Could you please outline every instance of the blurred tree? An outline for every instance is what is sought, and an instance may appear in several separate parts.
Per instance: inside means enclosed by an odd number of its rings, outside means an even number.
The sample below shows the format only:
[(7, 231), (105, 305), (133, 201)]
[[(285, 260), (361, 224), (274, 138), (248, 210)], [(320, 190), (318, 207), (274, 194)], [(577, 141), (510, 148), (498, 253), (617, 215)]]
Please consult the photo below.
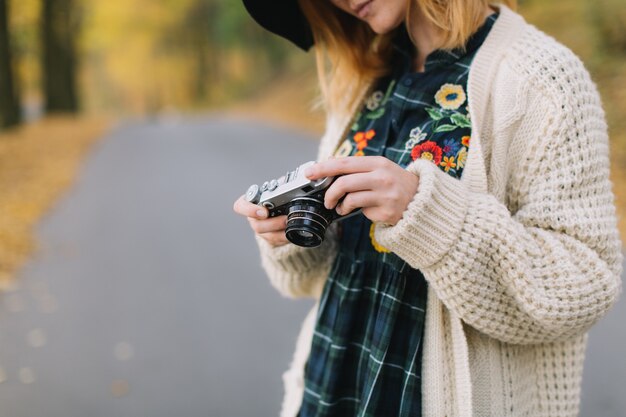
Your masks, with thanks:
[(295, 54), (295, 49), (285, 41), (264, 31), (251, 19), (240, 1), (223, 0), (84, 0), (84, 12), (79, 41), (81, 64), (82, 105), (89, 109), (104, 108), (142, 113), (149, 113), (172, 109), (199, 108), (228, 102), (249, 94), (273, 80)]
[(192, 85), (192, 99), (197, 103), (210, 99), (210, 95), (209, 85), (216, 85), (220, 80), (220, 76), (218, 63), (220, 54), (219, 45), (219, 40), (215, 32), (216, 22), (220, 14), (220, 4), (215, 1), (197, 0), (189, 7), (183, 20), (183, 24), (186, 29), (185, 31), (189, 42), (188, 45), (192, 50), (194, 75)]
[(73, 0), (43, 0), (41, 23), (42, 49), (42, 72), (45, 100), (45, 109), (47, 113), (60, 112), (78, 112), (78, 103), (76, 81), (76, 49), (75, 45), (79, 30), (79, 15)]
[(13, 68), (9, 30), (8, 7), (7, 0), (0, 0), (0, 128), (10, 127), (19, 124), (21, 118), (20, 111), (20, 106), (16, 86)]
[(598, 34), (600, 47), (610, 54), (617, 54), (626, 55), (626, 9), (622, 0), (602, 0), (589, 5), (590, 13), (593, 23)]

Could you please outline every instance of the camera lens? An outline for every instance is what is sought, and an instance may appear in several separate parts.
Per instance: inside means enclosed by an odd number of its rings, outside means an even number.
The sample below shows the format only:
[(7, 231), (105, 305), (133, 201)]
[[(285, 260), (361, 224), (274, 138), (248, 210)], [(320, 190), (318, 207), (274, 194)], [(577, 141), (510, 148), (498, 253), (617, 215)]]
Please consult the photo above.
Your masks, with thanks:
[(325, 208), (323, 202), (312, 198), (300, 198), (292, 201), (288, 211), (286, 234), (287, 239), (291, 242), (299, 246), (308, 247), (318, 247), (323, 241), (326, 229), (332, 220), (332, 211)]

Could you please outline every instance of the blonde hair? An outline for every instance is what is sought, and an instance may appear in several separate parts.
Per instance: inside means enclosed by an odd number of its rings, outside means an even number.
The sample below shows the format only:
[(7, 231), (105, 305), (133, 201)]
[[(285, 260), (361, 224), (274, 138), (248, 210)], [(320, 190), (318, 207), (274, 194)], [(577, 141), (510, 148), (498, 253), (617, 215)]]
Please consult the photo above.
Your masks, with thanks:
[[(359, 99), (358, 93), (376, 79), (390, 72), (391, 42), (395, 32), (379, 35), (372, 30), (368, 24), (341, 11), (328, 0), (299, 0), (299, 4), (311, 27), (314, 39), (318, 74), (323, 103), (327, 112), (349, 113)], [(480, 27), (484, 20), (484, 8), (489, 5), (489, 0), (408, 0), (407, 25), (414, 6), (418, 6), (423, 14), (441, 32), (442, 42), (440, 48), (445, 49), (463, 48), (472, 34)], [(503, 3), (512, 8), (516, 8), (517, 0), (504, 0)]]

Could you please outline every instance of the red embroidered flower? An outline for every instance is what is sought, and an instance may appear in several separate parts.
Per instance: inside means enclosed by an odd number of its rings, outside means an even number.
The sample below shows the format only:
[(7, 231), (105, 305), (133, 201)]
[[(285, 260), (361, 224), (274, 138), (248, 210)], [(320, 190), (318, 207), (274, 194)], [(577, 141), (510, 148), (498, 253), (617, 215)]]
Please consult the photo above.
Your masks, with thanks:
[(438, 146), (436, 142), (431, 141), (427, 141), (423, 143), (415, 146), (412, 151), (411, 154), (412, 159), (415, 160), (419, 158), (426, 159), (433, 161), (437, 166), (441, 162), (442, 156), (442, 149)]
[(461, 140), (463, 146), (469, 147), (469, 145), (471, 137), (469, 136), (463, 136)]

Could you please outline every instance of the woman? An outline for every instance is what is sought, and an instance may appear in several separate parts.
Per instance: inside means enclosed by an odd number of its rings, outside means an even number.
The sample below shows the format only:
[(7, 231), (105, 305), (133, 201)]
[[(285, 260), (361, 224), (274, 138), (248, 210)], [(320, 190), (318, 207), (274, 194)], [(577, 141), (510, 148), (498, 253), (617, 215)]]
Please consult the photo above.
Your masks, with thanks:
[(615, 302), (621, 290), (622, 253), (609, 174), (608, 141), (604, 116), (596, 89), (583, 65), (569, 50), (524, 21), (513, 9), (514, 4), (489, 5), (486, 0), (320, 0), (280, 1), (244, 0), (249, 12), (261, 25), (306, 49), (315, 44), (328, 128), (321, 142), (317, 163), (307, 174), (311, 179), (341, 175), (326, 192), (325, 205), (343, 214), (360, 207), (363, 214), (333, 224), (322, 246), (308, 250), (286, 242), (284, 217), (268, 219), (266, 210), (239, 199), (234, 211), (247, 217), (260, 245), (262, 263), (274, 286), (288, 297), (315, 297), (318, 301), (303, 323), (291, 368), (283, 375), (286, 393), (281, 416), (577, 416), (587, 331)]

